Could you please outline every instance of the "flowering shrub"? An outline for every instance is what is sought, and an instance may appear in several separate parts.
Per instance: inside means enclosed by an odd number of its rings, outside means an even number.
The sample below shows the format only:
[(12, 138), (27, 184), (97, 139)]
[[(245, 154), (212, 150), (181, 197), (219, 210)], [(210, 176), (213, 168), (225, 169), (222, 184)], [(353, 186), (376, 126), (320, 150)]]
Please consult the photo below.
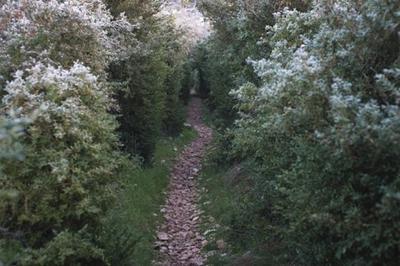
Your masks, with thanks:
[[(69, 1), (44, 0), (24, 1), (2, 1), (0, 12), (0, 84), (2, 100), (1, 108), (2, 122), (6, 120), (6, 128), (1, 127), (1, 146), (6, 153), (1, 155), (0, 228), (6, 233), (24, 244), (17, 262), (26, 265), (76, 265), (82, 263), (107, 264), (107, 260), (94, 236), (101, 226), (101, 220), (105, 213), (112, 205), (119, 179), (115, 176), (124, 157), (120, 154), (116, 131), (117, 125), (115, 117), (108, 113), (115, 108), (111, 95), (110, 85), (106, 80), (106, 69), (111, 62), (124, 60), (132, 50), (137, 50), (138, 43), (132, 32), (137, 27), (127, 21), (124, 15), (113, 17), (101, 0)], [(5, 242), (1, 239), (0, 244), (2, 249)], [(70, 248), (62, 249), (63, 245)]]
[(6, 80), (10, 79), (15, 71), (28, 65), (34, 65), (34, 61), (40, 61), (50, 63), (55, 63), (67, 68), (72, 66), (78, 60), (98, 74), (102, 73), (110, 61), (126, 56), (126, 51), (132, 49), (132, 46), (136, 45), (130, 32), (134, 28), (123, 15), (115, 20), (100, 0), (70, 1), (59, 1), (55, 0), (47, 1), (41, 0), (27, 1), (23, 0), (17, 1), (8, 0), (0, 9), (0, 84), (4, 84)]
[(113, 186), (119, 181), (114, 179), (114, 174), (118, 166), (120, 156), (116, 153), (117, 141), (114, 131), (116, 124), (113, 117), (106, 112), (110, 102), (107, 96), (107, 88), (97, 80), (87, 67), (77, 63), (69, 69), (56, 68), (39, 63), (33, 67), (16, 73), (14, 80), (6, 86), (7, 95), (3, 98), (4, 112), (21, 119), (34, 117), (21, 140), (25, 148), (25, 162), (11, 161), (4, 165), (2, 180), (2, 189), (17, 191), (15, 202), (2, 202), (2, 210), (7, 212), (1, 216), (0, 223), (11, 231), (22, 230), (31, 247), (40, 248), (63, 232), (81, 230), (88, 226), (91, 231), (99, 224), (101, 216), (108, 208), (113, 198)]
[(200, 94), (204, 97), (208, 97), (208, 104), (218, 119), (217, 124), (222, 126), (231, 125), (236, 117), (236, 110), (233, 109), (236, 104), (235, 99), (229, 93), (232, 89), (240, 86), (249, 81), (257, 83), (258, 79), (249, 65), (246, 65), (245, 60), (250, 56), (257, 58), (268, 55), (269, 48), (263, 44), (259, 45), (259, 39), (264, 34), (265, 26), (272, 23), (271, 16), (271, 12), (275, 1), (213, 1), (203, 0), (199, 2), (200, 9), (209, 17), (214, 30), (208, 40), (198, 47), (195, 55), (197, 62), (196, 67), (199, 73), (199, 88)]
[(168, 4), (163, 7), (158, 15), (161, 17), (165, 16), (172, 19), (173, 24), (176, 30), (181, 31), (182, 35), (178, 40), (180, 47), (187, 53), (191, 51), (197, 43), (205, 39), (209, 35), (210, 31), (210, 26), (209, 22), (205, 20), (204, 16), (199, 12), (195, 5), (190, 7), (180, 4)]
[[(110, 208), (117, 193), (122, 173), (134, 169), (137, 162), (120, 153), (121, 148), (134, 155), (140, 154), (146, 162), (151, 162), (155, 144), (163, 129), (167, 134), (178, 134), (183, 124), (184, 116), (180, 95), (182, 89), (183, 67), (188, 50), (198, 37), (178, 27), (170, 13), (160, 15), (161, 4), (157, 1), (47, 0), (1, 0), (0, 5), (0, 122), (0, 264), (3, 263), (3, 248), (12, 246), (11, 250), (17, 254), (15, 259), (4, 263), (17, 263), (21, 265), (89, 265), (130, 264), (132, 254), (125, 254), (134, 249), (137, 241), (118, 226), (107, 224), (106, 213)], [(113, 249), (118, 250), (119, 254), (112, 254)]]
[(274, 229), (288, 248), (291, 258), (301, 264), (340, 264), (357, 265), (394, 264), (398, 259), (399, 237), (396, 222), (400, 216), (397, 210), (400, 203), (398, 198), (400, 169), (396, 161), (400, 154), (399, 63), (399, 20), (400, 10), (397, 1), (367, 1), (335, 1), (316, 1), (309, 11), (303, 12), (287, 9), (276, 13), (274, 26), (267, 27), (268, 35), (267, 41), (273, 50), (267, 58), (259, 60), (249, 60), (262, 80), (261, 86), (247, 85), (231, 92), (239, 102), (241, 117), (236, 123), (234, 146), (234, 153), (244, 159), (251, 159), (257, 166), (262, 176), (256, 179), (258, 195), (263, 195), (259, 202), (268, 202), (267, 211), (282, 220)]
[[(241, 182), (247, 187), (251, 187), (251, 192), (236, 196), (242, 204), (239, 214), (232, 211), (228, 230), (232, 239), (241, 235), (241, 241), (231, 241), (237, 250), (264, 250), (264, 257), (274, 265), (290, 264), (303, 265), (394, 265), (398, 262), (399, 237), (396, 222), (400, 216), (398, 195), (400, 169), (396, 161), (399, 156), (400, 126), (399, 122), (400, 12), (398, 1), (391, 0), (335, 1), (215, 1), (201, 0), (200, 6), (213, 23), (215, 31), (209, 40), (198, 49), (197, 62), (202, 84), (199, 88), (207, 93), (210, 105), (224, 125), (237, 116), (231, 129), (225, 130), (220, 145), (224, 146), (213, 160), (219, 165), (230, 160), (241, 164), (252, 178)], [(249, 66), (253, 67), (256, 77), (251, 74)], [(249, 225), (249, 216), (256, 222)]]

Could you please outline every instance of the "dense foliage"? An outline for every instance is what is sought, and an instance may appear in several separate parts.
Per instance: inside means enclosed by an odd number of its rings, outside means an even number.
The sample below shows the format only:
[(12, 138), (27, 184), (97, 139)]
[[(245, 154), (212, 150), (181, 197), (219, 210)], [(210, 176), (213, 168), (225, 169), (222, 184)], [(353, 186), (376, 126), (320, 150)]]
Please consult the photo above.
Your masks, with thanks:
[(237, 116), (234, 107), (237, 103), (235, 99), (230, 93), (231, 90), (240, 86), (249, 81), (258, 84), (259, 79), (250, 65), (246, 64), (246, 60), (249, 56), (254, 59), (260, 59), (268, 55), (270, 51), (269, 43), (260, 41), (265, 32), (265, 26), (273, 24), (273, 12), (282, 6), (288, 5), (303, 9), (305, 5), (302, 1), (288, 1), (288, 4), (281, 1), (233, 1), (199, 1), (199, 7), (210, 20), (213, 24), (214, 31), (208, 41), (199, 46), (195, 54), (197, 65), (195, 68), (199, 71), (200, 89), (200, 93), (202, 97), (207, 98), (209, 106), (213, 111), (218, 125), (223, 127), (231, 125)]
[(120, 108), (119, 115), (121, 140), (124, 145), (125, 150), (132, 154), (140, 154), (146, 162), (151, 162), (157, 140), (161, 133), (169, 135), (175, 135), (181, 130), (184, 120), (184, 109), (180, 96), (183, 89), (182, 80), (184, 76), (183, 66), (186, 60), (186, 56), (192, 46), (206, 34), (201, 26), (202, 21), (192, 22), (186, 25), (181, 25), (191, 18), (196, 18), (195, 14), (187, 14), (187, 9), (177, 7), (163, 6), (159, 1), (151, 1), (147, 3), (140, 1), (116, 1), (108, 0), (109, 6), (114, 13), (124, 12), (132, 23), (137, 23), (142, 26), (137, 30), (137, 37), (141, 44), (140, 50), (132, 50), (127, 59), (112, 65), (110, 68), (111, 78), (120, 88), (117, 98)]
[[(168, 12), (161, 13), (162, 6), (158, 2), (128, 1), (74, 0), (69, 1), (49, 0), (8, 0), (0, 2), (0, 94), (2, 102), (0, 108), (0, 264), (37, 265), (121, 265), (122, 260), (131, 253), (136, 241), (120, 227), (111, 226), (106, 218), (122, 190), (123, 176), (134, 173), (138, 165), (136, 157), (141, 156), (146, 161), (151, 161), (155, 143), (163, 130), (172, 134), (178, 134), (183, 125), (183, 103), (180, 99), (185, 58), (189, 44), (184, 46), (191, 38), (186, 38), (189, 32), (178, 28), (173, 16)], [(120, 251), (119, 261), (115, 263), (113, 249)], [(123, 150), (128, 151), (132, 156), (124, 155)]]
[[(10, 158), (2, 158), (2, 174), (1, 179), (2, 195), (0, 223), (5, 234), (21, 242), (26, 249), (19, 257), (19, 263), (30, 265), (54, 264), (59, 265), (79, 263), (106, 262), (101, 250), (93, 242), (90, 235), (99, 227), (101, 217), (111, 205), (113, 196), (112, 188), (117, 181), (113, 177), (122, 158), (118, 153), (115, 119), (108, 112), (111, 106), (109, 86), (104, 82), (106, 65), (123, 54), (123, 40), (127, 39), (132, 26), (123, 18), (115, 20), (100, 1), (74, 1), (65, 2), (39, 1), (8, 1), (1, 8), (1, 23), (2, 27), (0, 55), (2, 59), (0, 68), (3, 88), (2, 113), (10, 121), (25, 120), (30, 122), (18, 142), (23, 148), (24, 162)], [(71, 250), (67, 252), (60, 247), (61, 243), (71, 245)], [(82, 41), (88, 46), (82, 48)]]
[[(274, 262), (307, 265), (395, 265), (399, 260), (399, 213), (400, 169), (397, 162), (400, 150), (400, 114), (399, 110), (400, 66), (400, 6), (398, 1), (365, 0), (361, 1), (314, 1), (308, 8), (300, 2), (297, 9), (283, 8), (279, 5), (271, 5), (267, 8), (274, 18), (264, 19), (265, 32), (258, 32), (258, 44), (250, 38), (244, 38), (245, 45), (235, 38), (232, 42), (241, 47), (259, 47), (265, 54), (253, 50), (247, 53), (247, 64), (253, 67), (260, 80), (247, 79), (237, 87), (238, 75), (228, 76), (225, 71), (240, 73), (248, 70), (243, 58), (233, 50), (233, 45), (222, 44), (214, 37), (207, 44), (206, 64), (213, 74), (206, 75), (211, 102), (219, 100), (218, 108), (232, 109), (232, 103), (222, 104), (224, 98), (236, 101), (237, 117), (235, 124), (225, 135), (223, 145), (230, 145), (229, 157), (251, 170), (251, 190), (242, 199), (245, 205), (240, 216), (232, 217), (231, 234), (237, 229), (251, 231), (255, 229), (244, 216), (264, 221), (257, 234), (264, 233), (264, 253), (279, 251), (273, 258)], [(222, 16), (217, 15), (215, 22), (218, 38), (225, 28), (232, 25), (234, 29), (243, 29), (245, 34), (255, 33), (241, 26), (256, 21), (249, 15), (237, 16), (238, 12), (228, 13), (234, 5), (227, 2)], [(227, 67), (221, 68), (221, 61), (215, 58), (215, 48), (239, 61), (226, 60)], [(227, 16), (229, 20), (221, 30), (219, 25)], [(269, 4), (274, 1), (251, 1)]]
[[(208, 197), (222, 201), (208, 206), (208, 210), (222, 216), (221, 221), (233, 252), (254, 255), (262, 265), (397, 265), (400, 260), (400, 166), (397, 161), (400, 155), (400, 3), (396, 0), (313, 0), (217, 0), (182, 1), (96, 0), (0, 0), (0, 265), (133, 265), (137, 253), (145, 254), (140, 262), (150, 263), (152, 252), (141, 252), (151, 246), (155, 207), (162, 201), (168, 167), (164, 153), (171, 157), (189, 135), (162, 143), (155, 155), (156, 145), (162, 135), (178, 136), (183, 126), (186, 103), (193, 89), (206, 100), (217, 128), (215, 148), (212, 153), (213, 168), (206, 182), (212, 187)], [(210, 26), (196, 9), (196, 5), (210, 21), (213, 31), (209, 36)], [(139, 160), (155, 167), (141, 170)], [(197, 42), (207, 36), (207, 40), (193, 49)], [(140, 248), (135, 247), (141, 238), (145, 238)]]

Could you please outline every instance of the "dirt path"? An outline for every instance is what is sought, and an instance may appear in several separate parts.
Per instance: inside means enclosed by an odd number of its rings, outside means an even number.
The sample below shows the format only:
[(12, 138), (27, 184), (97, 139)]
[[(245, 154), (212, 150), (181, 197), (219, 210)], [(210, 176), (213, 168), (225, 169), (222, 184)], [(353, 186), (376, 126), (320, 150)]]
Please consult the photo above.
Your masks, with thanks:
[(200, 211), (197, 205), (199, 195), (196, 178), (201, 170), (201, 162), (207, 146), (212, 141), (212, 130), (203, 123), (201, 117), (201, 100), (196, 98), (190, 102), (188, 113), (188, 121), (198, 133), (198, 138), (185, 148), (182, 152), (173, 168), (170, 178), (169, 193), (165, 204), (161, 211), (164, 214), (165, 220), (164, 224), (158, 229), (156, 245), (159, 249), (161, 254), (159, 265), (204, 265), (205, 260), (201, 253), (201, 248), (206, 244), (205, 239), (199, 231), (200, 217)]

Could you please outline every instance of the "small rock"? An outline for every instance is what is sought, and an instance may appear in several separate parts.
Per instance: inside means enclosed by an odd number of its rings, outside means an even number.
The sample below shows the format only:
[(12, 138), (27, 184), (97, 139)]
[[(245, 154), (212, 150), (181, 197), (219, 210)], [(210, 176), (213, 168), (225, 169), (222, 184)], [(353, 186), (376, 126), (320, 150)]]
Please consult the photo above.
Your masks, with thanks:
[(169, 238), (168, 234), (164, 232), (159, 232), (157, 235), (158, 239), (163, 241), (167, 241)]
[(202, 258), (198, 257), (193, 259), (192, 259), (190, 263), (191, 263), (190, 266), (198, 266), (203, 265), (203, 261)]
[(185, 261), (189, 259), (191, 256), (192, 255), (186, 254), (185, 254), (181, 256), (180, 259), (181, 261)]
[(224, 250), (226, 248), (226, 244), (225, 244), (224, 240), (220, 239), (221, 240), (217, 240), (216, 243), (219, 250)]
[(188, 232), (183, 231), (178, 234), (184, 239), (188, 236)]

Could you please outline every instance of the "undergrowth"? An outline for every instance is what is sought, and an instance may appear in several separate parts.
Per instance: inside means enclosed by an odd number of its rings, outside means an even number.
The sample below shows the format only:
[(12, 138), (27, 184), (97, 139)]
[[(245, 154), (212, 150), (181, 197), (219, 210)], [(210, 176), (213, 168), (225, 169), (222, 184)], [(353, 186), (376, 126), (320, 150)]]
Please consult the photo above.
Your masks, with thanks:
[[(203, 230), (208, 241), (205, 251), (208, 257), (208, 265), (275, 265), (271, 257), (270, 257), (275, 251), (265, 245), (265, 235), (268, 230), (266, 223), (263, 222), (260, 215), (260, 208), (252, 206), (252, 200), (248, 190), (251, 186), (251, 182), (246, 174), (247, 169), (238, 166), (231, 168), (213, 164), (207, 164), (204, 170), (201, 179), (201, 184), (205, 192), (202, 198), (202, 208), (205, 213), (203, 226)], [(222, 241), (222, 247), (217, 244)]]
[[(280, 246), (267, 246), (266, 233), (269, 229), (263, 218), (263, 206), (254, 206), (254, 195), (251, 190), (254, 185), (253, 178), (255, 174), (250, 163), (236, 163), (231, 160), (228, 153), (220, 147), (231, 145), (225, 137), (228, 133), (224, 129), (219, 127), (218, 118), (205, 105), (202, 111), (205, 123), (214, 129), (214, 141), (204, 162), (204, 168), (199, 179), (202, 190), (201, 205), (204, 215), (202, 230), (208, 242), (204, 250), (207, 257), (207, 265), (215, 266), (248, 265), (256, 266), (260, 265), (276, 265), (272, 257), (280, 253)], [(223, 242), (224, 247), (218, 246), (218, 242)], [(225, 132), (224, 136), (221, 132)]]

